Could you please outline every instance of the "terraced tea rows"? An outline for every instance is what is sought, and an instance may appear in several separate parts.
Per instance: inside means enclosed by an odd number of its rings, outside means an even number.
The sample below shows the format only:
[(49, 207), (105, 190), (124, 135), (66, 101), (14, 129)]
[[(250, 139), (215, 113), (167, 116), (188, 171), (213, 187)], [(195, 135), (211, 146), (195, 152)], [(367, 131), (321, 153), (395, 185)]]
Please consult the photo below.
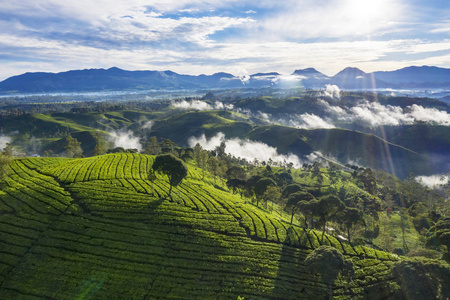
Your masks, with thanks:
[[(132, 154), (113, 154), (89, 159), (55, 159), (33, 158), (12, 161), (10, 177), (4, 182), (0, 196), (0, 295), (6, 299), (42, 299), (46, 298), (65, 299), (84, 298), (109, 299), (184, 298), (207, 299), (215, 298), (236, 299), (239, 294), (247, 299), (308, 299), (326, 291), (326, 287), (305, 271), (304, 260), (310, 249), (320, 246), (318, 233), (293, 226), (269, 213), (242, 201), (239, 197), (218, 189), (199, 180), (201, 173), (192, 166), (187, 180), (173, 191), (173, 202), (165, 198), (169, 187), (164, 178), (160, 177), (152, 183), (145, 178), (153, 160), (151, 156)], [(327, 235), (325, 243), (340, 249), (353, 260), (357, 268), (355, 280), (349, 284), (344, 280), (338, 281), (336, 295), (343, 299), (354, 298), (368, 290), (383, 289), (391, 281), (390, 266), (396, 258), (387, 254), (361, 247), (353, 247)]]

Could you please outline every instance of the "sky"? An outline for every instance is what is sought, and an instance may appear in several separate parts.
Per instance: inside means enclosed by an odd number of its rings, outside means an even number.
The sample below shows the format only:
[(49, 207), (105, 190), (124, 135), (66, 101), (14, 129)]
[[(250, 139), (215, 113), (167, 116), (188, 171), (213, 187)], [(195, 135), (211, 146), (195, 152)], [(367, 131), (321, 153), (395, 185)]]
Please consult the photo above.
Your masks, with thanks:
[(327, 75), (332, 76), (346, 67), (358, 67), (366, 72), (394, 70), (413, 65), (426, 65), (450, 68), (450, 4), (448, 0), (265, 0), (125, 0), (22, 0), (18, 1), (0, 0), (0, 80), (27, 72), (58, 72), (76, 69), (103, 68), (117, 67), (128, 70), (171, 70), (178, 73), (195, 75), (227, 72), (239, 76), (262, 72), (277, 72), (290, 75), (294, 70), (312, 67)]

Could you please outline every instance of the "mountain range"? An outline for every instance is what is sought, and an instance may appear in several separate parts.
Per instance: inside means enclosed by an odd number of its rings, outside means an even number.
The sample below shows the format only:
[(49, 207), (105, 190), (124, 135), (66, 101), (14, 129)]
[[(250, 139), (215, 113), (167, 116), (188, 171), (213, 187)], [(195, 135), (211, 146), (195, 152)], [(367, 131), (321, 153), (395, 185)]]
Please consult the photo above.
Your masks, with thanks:
[(450, 87), (450, 69), (426, 66), (420, 67), (409, 67), (394, 71), (367, 73), (357, 68), (348, 67), (331, 77), (311, 68), (296, 70), (291, 75), (283, 75), (276, 72), (259, 73), (248, 76), (235, 76), (231, 74), (222, 72), (209, 75), (184, 75), (169, 71), (128, 71), (114, 67), (107, 69), (95, 69), (75, 70), (57, 73), (35, 72), (14, 76), (0, 82), (0, 93), (29, 93), (52, 92), (99, 91), (140, 90), (172, 90), (226, 88), (256, 88), (273, 86), (282, 88), (287, 87), (323, 88), (330, 84), (337, 85), (340, 89), (361, 90), (368, 90), (376, 88), (443, 88)]

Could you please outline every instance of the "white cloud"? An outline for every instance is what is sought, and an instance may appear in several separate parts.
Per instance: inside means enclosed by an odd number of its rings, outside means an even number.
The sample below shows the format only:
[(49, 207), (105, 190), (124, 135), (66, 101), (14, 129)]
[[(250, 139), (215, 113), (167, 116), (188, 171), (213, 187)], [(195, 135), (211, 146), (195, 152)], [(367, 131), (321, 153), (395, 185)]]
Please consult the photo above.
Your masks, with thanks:
[(154, 124), (154, 122), (150, 120), (146, 121), (145, 121), (142, 126), (142, 129), (146, 129), (146, 130), (150, 131), (152, 127)]
[(338, 106), (331, 106), (328, 102), (324, 101), (326, 100), (318, 99), (318, 103), (324, 107), (326, 112), (327, 112), (333, 115), (337, 115), (341, 117), (347, 114), (345, 110), (342, 108)]
[(352, 114), (344, 117), (343, 118), (349, 121), (355, 122), (355, 121), (372, 126), (391, 125), (411, 124), (414, 122), (414, 118), (403, 113), (403, 109), (401, 107), (391, 106), (384, 106), (378, 103), (374, 102), (370, 102), (364, 101), (360, 105), (350, 108)]
[(426, 122), (440, 124), (438, 125), (450, 126), (450, 114), (449, 114), (445, 111), (439, 111), (438, 109), (432, 108), (425, 108), (421, 106), (415, 104), (410, 107), (408, 107), (408, 113), (406, 113), (416, 120)]
[(225, 103), (218, 101), (217, 100), (214, 104), (214, 109), (217, 110), (232, 110), (234, 109), (234, 105), (230, 103)]
[(254, 24), (268, 36), (273, 36), (293, 38), (330, 38), (354, 36), (365, 36), (397, 30), (399, 22), (405, 19), (408, 14), (408, 9), (404, 2), (399, 0), (381, 0), (363, 1), (357, 0), (323, 1), (306, 0), (302, 1), (290, 1), (278, 4), (283, 8), (279, 13), (265, 19), (259, 24)]
[(323, 160), (324, 155), (319, 151), (315, 151), (313, 152), (308, 155), (306, 155), (306, 157), (308, 160), (308, 161), (312, 163), (312, 162), (319, 161)]
[(282, 162), (293, 163), (294, 167), (299, 167), (301, 163), (300, 159), (294, 154), (283, 155), (278, 153), (277, 148), (272, 147), (260, 142), (248, 140), (244, 140), (237, 138), (227, 139), (223, 133), (218, 133), (217, 135), (209, 139), (208, 139), (203, 135), (199, 137), (191, 137), (188, 142), (191, 147), (195, 146), (196, 143), (200, 143), (202, 147), (208, 150), (212, 150), (222, 142), (225, 142), (226, 147), (225, 151), (233, 156), (243, 158), (249, 161), (256, 159), (261, 162), (266, 160), (266, 162), (270, 159), (277, 162)]
[(195, 110), (199, 111), (208, 110), (233, 110), (234, 106), (230, 103), (225, 103), (225, 104), (219, 101), (217, 101), (212, 105), (211, 105), (206, 102), (198, 100), (193, 100), (189, 101), (184, 100), (180, 101), (172, 101), (172, 107), (183, 110)]
[(297, 128), (309, 129), (328, 128), (335, 128), (335, 126), (329, 121), (323, 119), (315, 114), (306, 113), (304, 114), (291, 116), (291, 118), (286, 122), (288, 126), (296, 127)]
[(139, 137), (134, 136), (133, 132), (129, 130), (130, 131), (119, 131), (109, 132), (110, 135), (109, 138), (112, 143), (113, 141), (114, 147), (122, 147), (125, 149), (136, 149), (140, 152), (142, 150), (142, 146), (139, 140)]
[(324, 93), (325, 95), (326, 96), (337, 99), (340, 99), (340, 90), (338, 86), (336, 85), (327, 84), (326, 87), (326, 89)]
[(0, 137), (0, 151), (4, 151), (3, 150), (6, 146), (7, 143), (11, 144), (12, 139), (8, 136), (1, 134)]
[(188, 110), (200, 110), (198, 111), (207, 110), (212, 110), (213, 108), (212, 106), (207, 103), (203, 101), (198, 100), (194, 100), (190, 101), (183, 100), (181, 101), (173, 101), (171, 106), (177, 109)]
[(450, 177), (447, 175), (432, 175), (430, 176), (419, 176), (415, 177), (415, 180), (425, 186), (432, 188), (442, 185), (448, 184), (449, 182)]
[(415, 104), (402, 109), (401, 107), (389, 105), (385, 106), (375, 102), (364, 101), (350, 109), (350, 113), (338, 116), (339, 119), (344, 121), (357, 122), (374, 127), (378, 126), (389, 125), (395, 126), (402, 125), (409, 125), (419, 121), (430, 123), (434, 123), (439, 125), (450, 126), (450, 116), (447, 112), (438, 110), (434, 108), (425, 108)]

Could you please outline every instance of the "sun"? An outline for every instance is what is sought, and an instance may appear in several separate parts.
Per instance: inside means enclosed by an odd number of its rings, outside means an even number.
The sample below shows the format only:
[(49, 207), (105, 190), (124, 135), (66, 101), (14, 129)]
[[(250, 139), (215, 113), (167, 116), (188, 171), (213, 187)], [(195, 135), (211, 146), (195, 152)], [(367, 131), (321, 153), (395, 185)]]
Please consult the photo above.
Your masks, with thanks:
[(395, 20), (395, 17), (398, 13), (398, 8), (396, 4), (396, 0), (344, 0), (345, 11), (348, 18), (349, 24), (355, 27), (355, 29), (362, 33), (369, 33), (386, 25)]

